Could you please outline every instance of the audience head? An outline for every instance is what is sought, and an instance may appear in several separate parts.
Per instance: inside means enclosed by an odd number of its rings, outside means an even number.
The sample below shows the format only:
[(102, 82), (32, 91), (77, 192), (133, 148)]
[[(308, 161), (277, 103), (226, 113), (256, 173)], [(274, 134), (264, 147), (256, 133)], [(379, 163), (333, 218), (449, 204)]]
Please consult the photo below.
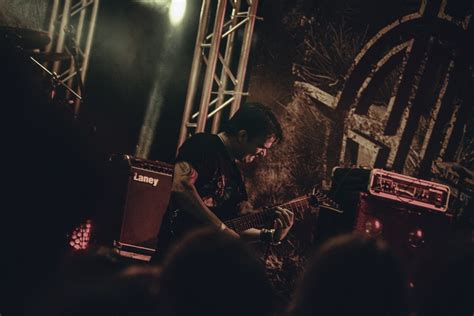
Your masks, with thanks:
[(190, 233), (173, 248), (165, 259), (163, 265), (160, 298), (160, 305), (163, 309), (162, 315), (184, 316), (198, 313), (204, 315), (250, 315), (261, 316), (271, 314), (273, 293), (265, 274), (263, 267), (246, 245), (240, 240), (219, 232), (205, 228)]
[(398, 263), (389, 251), (384, 243), (378, 240), (371, 239), (360, 235), (348, 234), (332, 238), (324, 243), (309, 263), (301, 279), (290, 308), (291, 316), (322, 315), (400, 315), (403, 310), (404, 302), (403, 295), (404, 283)]
[(30, 307), (29, 314), (34, 315), (48, 315), (53, 316), (66, 315), (70, 316), (79, 315), (127, 315), (148, 316), (157, 315), (158, 311), (157, 307), (160, 269), (156, 266), (132, 264), (128, 263), (111, 251), (81, 251), (66, 257), (52, 283), (46, 288), (44, 293), (38, 293), (35, 304)]
[(472, 230), (466, 236), (463, 232), (447, 237), (443, 243), (439, 244), (428, 253), (425, 254), (419, 264), (416, 275), (417, 282), (414, 289), (417, 306), (417, 315), (471, 315), (474, 311), (474, 237)]

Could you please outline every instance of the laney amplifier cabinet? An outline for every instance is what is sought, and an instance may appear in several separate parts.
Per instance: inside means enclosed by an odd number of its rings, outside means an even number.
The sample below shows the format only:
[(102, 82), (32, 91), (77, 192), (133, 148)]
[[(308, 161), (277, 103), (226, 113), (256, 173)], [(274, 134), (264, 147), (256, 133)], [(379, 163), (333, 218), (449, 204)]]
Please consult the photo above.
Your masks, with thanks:
[(419, 179), (388, 171), (381, 169), (373, 169), (370, 174), (369, 189), (369, 194), (380, 198), (392, 200), (403, 204), (407, 204), (422, 208), (440, 212), (446, 212), (448, 208), (450, 189), (448, 186), (425, 180)]
[(109, 160), (107, 171), (108, 177), (105, 186), (104, 198), (99, 209), (95, 225), (93, 240), (101, 246), (112, 247), (121, 255), (143, 260), (149, 260), (155, 251), (157, 237), (161, 224), (162, 219), (169, 202), (172, 180), (173, 166), (162, 162), (140, 159), (125, 155), (112, 155)]

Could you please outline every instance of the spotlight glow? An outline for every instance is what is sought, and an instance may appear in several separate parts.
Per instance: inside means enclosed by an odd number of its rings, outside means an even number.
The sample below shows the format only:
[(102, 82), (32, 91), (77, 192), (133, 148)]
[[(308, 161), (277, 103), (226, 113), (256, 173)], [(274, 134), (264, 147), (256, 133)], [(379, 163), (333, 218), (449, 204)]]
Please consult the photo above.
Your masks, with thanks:
[(186, 9), (186, 0), (171, 0), (171, 2), (169, 10), (169, 17), (171, 24), (175, 26), (180, 24), (184, 16)]
[(148, 6), (152, 6), (158, 8), (166, 8), (168, 5), (170, 0), (135, 0), (135, 2), (143, 4)]

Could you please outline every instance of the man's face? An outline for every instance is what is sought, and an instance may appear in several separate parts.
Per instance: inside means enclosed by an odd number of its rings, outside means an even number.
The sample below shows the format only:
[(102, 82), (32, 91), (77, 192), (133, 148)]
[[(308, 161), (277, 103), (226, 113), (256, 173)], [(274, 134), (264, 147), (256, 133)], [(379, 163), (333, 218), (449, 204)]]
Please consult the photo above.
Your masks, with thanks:
[(266, 156), (268, 151), (276, 141), (276, 137), (274, 135), (266, 136), (257, 136), (249, 139), (247, 133), (241, 135), (240, 139), (241, 147), (241, 155), (240, 162), (247, 163), (251, 163), (257, 158)]

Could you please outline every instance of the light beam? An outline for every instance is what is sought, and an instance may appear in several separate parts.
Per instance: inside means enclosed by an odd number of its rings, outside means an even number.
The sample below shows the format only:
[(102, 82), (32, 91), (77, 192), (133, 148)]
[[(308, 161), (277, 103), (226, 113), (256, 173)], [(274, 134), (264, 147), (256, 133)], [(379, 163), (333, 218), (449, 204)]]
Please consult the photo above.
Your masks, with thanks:
[(186, 0), (171, 0), (171, 3), (169, 9), (169, 18), (172, 25), (175, 26), (179, 25), (183, 19), (186, 9)]

